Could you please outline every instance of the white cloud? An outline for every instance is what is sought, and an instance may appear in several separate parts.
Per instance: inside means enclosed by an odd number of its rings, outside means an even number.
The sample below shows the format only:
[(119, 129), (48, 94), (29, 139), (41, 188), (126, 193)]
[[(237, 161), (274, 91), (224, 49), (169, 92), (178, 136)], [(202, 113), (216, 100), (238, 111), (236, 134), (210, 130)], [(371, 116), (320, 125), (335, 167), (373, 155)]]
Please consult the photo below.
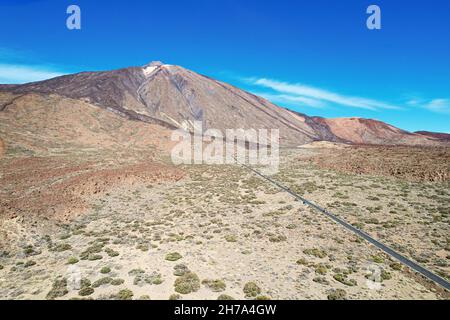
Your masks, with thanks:
[(394, 109), (398, 110), (403, 108), (395, 105), (380, 101), (371, 99), (344, 95), (301, 84), (292, 84), (285, 82), (263, 78), (257, 79), (254, 78), (246, 80), (255, 85), (260, 86), (274, 90), (283, 96), (283, 99), (298, 100), (298, 102), (302, 102), (310, 106), (318, 105), (321, 103), (322, 108), (327, 102), (344, 106), (365, 109), (375, 111), (379, 109)]
[(450, 99), (434, 99), (424, 105), (425, 108), (433, 112), (446, 114), (450, 114)]
[(53, 70), (45, 66), (18, 65), (14, 64), (0, 64), (0, 83), (7, 84), (17, 84), (30, 82), (44, 80), (55, 77), (63, 75), (64, 73)]
[(285, 94), (276, 94), (256, 92), (251, 92), (256, 95), (260, 96), (274, 103), (287, 104), (299, 104), (299, 103), (315, 108), (323, 109), (328, 105), (324, 102), (313, 98), (311, 98), (301, 96), (297, 96)]

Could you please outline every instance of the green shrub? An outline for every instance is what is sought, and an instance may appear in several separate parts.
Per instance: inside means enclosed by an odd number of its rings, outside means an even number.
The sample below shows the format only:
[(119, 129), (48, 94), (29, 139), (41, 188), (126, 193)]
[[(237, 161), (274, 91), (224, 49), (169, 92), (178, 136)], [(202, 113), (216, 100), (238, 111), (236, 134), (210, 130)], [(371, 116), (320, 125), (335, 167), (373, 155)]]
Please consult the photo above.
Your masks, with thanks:
[(133, 269), (128, 272), (128, 275), (133, 276), (134, 276), (145, 273), (145, 271), (144, 270), (139, 268), (140, 269)]
[(25, 268), (30, 267), (36, 265), (36, 262), (32, 260), (28, 260), (30, 261), (27, 261), (24, 265)]
[(181, 295), (179, 294), (173, 294), (169, 296), (169, 300), (179, 300), (181, 299)]
[(92, 285), (92, 287), (96, 288), (101, 286), (104, 285), (109, 284), (114, 280), (110, 277), (104, 277), (95, 281)]
[(59, 244), (55, 245), (57, 246), (52, 247), (52, 251), (61, 252), (65, 251), (70, 250), (72, 249), (71, 245), (66, 243), (61, 243)]
[(79, 260), (75, 257), (71, 257), (69, 258), (67, 263), (70, 264), (75, 264), (79, 262)]
[(100, 273), (105, 274), (112, 272), (110, 271), (112, 270), (108, 267), (102, 267), (100, 271)]
[(176, 261), (182, 258), (181, 254), (178, 253), (178, 252), (174, 252), (172, 253), (168, 253), (165, 258), (166, 260), (171, 261)]
[(328, 270), (327, 267), (322, 264), (320, 264), (316, 266), (315, 273), (320, 275), (324, 275), (326, 274)]
[(255, 297), (261, 293), (261, 290), (259, 286), (254, 282), (247, 282), (244, 286), (243, 292), (245, 293), (246, 297)]
[(53, 282), (51, 290), (48, 293), (46, 297), (47, 299), (52, 300), (56, 298), (61, 297), (67, 294), (68, 293), (67, 286), (67, 279), (63, 278), (58, 278)]
[(218, 280), (212, 280), (206, 279), (202, 281), (202, 285), (203, 284), (214, 292), (220, 292), (225, 290), (226, 289), (226, 285), (222, 280), (216, 279)]
[(350, 286), (356, 286), (357, 284), (356, 280), (352, 279), (348, 279), (346, 275), (342, 274), (335, 274), (333, 277), (336, 281), (340, 282), (345, 285)]
[(200, 287), (200, 280), (198, 276), (194, 273), (193, 272), (189, 272), (177, 278), (174, 284), (175, 288), (175, 291), (182, 294), (189, 294), (189, 293), (198, 291)]
[(383, 263), (384, 261), (383, 257), (377, 255), (373, 255), (375, 256), (372, 256), (372, 261), (376, 263)]
[(237, 242), (237, 237), (234, 235), (226, 235), (225, 238), (226, 241), (229, 242)]
[(345, 300), (347, 294), (345, 290), (341, 289), (334, 289), (328, 294), (327, 299), (330, 300)]
[(402, 264), (398, 262), (392, 262), (390, 265), (390, 267), (394, 270), (398, 271), (402, 270)]
[(218, 296), (217, 300), (236, 300), (231, 296), (226, 294), (222, 294)]
[(311, 248), (313, 249), (306, 249), (302, 252), (305, 254), (313, 256), (319, 258), (324, 258), (328, 255), (327, 254), (325, 251), (315, 248)]
[(80, 284), (81, 288), (89, 287), (91, 286), (91, 282), (90, 280), (86, 278), (82, 278)]
[(119, 252), (118, 252), (114, 250), (109, 248), (105, 248), (104, 252), (105, 251), (108, 255), (108, 256), (113, 257), (119, 256)]
[(118, 279), (114, 279), (111, 281), (111, 285), (117, 286), (123, 284), (124, 282), (124, 280), (122, 279), (116, 278)]
[(382, 270), (381, 273), (381, 279), (384, 280), (390, 280), (392, 277), (391, 273), (388, 272), (384, 270)]
[(78, 293), (81, 296), (88, 296), (94, 293), (94, 289), (91, 287), (85, 287), (81, 289), (80, 289)]
[(121, 290), (113, 297), (119, 300), (132, 300), (133, 295), (134, 295), (132, 291), (128, 289), (125, 289)]
[(181, 276), (189, 272), (189, 268), (184, 264), (178, 264), (174, 266), (174, 275), (177, 276)]

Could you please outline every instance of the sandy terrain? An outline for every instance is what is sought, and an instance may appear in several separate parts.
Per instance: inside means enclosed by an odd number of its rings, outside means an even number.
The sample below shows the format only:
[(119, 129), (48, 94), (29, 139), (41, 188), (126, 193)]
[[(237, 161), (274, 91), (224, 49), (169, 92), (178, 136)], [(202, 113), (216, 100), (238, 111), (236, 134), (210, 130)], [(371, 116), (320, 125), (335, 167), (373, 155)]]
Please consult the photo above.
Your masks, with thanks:
[[(237, 166), (197, 166), (177, 167), (185, 174), (182, 180), (159, 183), (139, 183), (116, 186), (100, 197), (93, 197), (91, 207), (81, 216), (48, 230), (47, 234), (33, 233), (17, 218), (5, 220), (1, 228), (11, 230), (20, 238), (19, 245), (1, 254), (0, 297), (20, 299), (61, 299), (82, 298), (105, 299), (214, 299), (218, 298), (253, 299), (330, 299), (335, 298), (358, 299), (448, 299), (447, 293), (412, 274), (362, 240), (241, 168)], [(360, 223), (365, 230), (414, 258), (426, 256), (428, 260), (421, 262), (448, 278), (448, 218), (444, 215), (439, 219), (423, 210), (443, 206), (448, 208), (448, 185), (427, 182), (425, 190), (418, 185), (407, 183), (408, 195), (398, 196), (405, 184), (403, 180), (390, 180), (388, 185), (379, 177), (346, 175), (313, 167), (307, 159), (318, 151), (297, 149), (285, 151), (280, 172), (276, 178), (340, 215), (355, 223)], [(417, 206), (417, 200), (424, 191), (428, 196), (422, 208)], [(388, 192), (387, 199), (378, 200), (366, 198)]]

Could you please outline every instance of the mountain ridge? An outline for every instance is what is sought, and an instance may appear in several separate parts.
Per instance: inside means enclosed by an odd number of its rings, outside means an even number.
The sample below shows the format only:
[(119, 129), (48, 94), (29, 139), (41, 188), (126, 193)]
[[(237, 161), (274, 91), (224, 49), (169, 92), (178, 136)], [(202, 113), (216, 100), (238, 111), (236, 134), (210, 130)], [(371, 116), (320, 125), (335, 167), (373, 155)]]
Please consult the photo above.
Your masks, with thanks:
[[(345, 118), (329, 119), (308, 115), (278, 106), (263, 98), (229, 84), (175, 65), (171, 65), (156, 61), (140, 67), (131, 67), (108, 71), (88, 71), (20, 85), (0, 85), (0, 92), (6, 92), (16, 95), (21, 95), (29, 93), (55, 94), (89, 103), (117, 113), (132, 120), (142, 121), (160, 125), (170, 129), (183, 128), (193, 131), (195, 121), (200, 121), (204, 129), (215, 128), (223, 131), (229, 128), (258, 129), (269, 129), (276, 128), (280, 130), (280, 143), (284, 145), (300, 145), (316, 141), (327, 141), (360, 144), (388, 144), (429, 145), (438, 144), (443, 141), (435, 136), (411, 133), (377, 120), (357, 118)], [(6, 107), (0, 102), (0, 111)]]

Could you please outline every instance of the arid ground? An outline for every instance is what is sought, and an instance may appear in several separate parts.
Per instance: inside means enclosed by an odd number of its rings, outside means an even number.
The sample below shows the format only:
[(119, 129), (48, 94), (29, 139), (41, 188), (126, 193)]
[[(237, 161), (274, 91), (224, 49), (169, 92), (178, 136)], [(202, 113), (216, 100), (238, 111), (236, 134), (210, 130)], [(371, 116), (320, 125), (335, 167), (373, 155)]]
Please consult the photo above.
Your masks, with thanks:
[[(0, 219), (0, 299), (316, 299), (448, 299), (448, 292), (418, 276), (355, 235), (238, 165), (198, 165), (174, 167), (163, 151), (144, 152), (145, 146), (133, 145), (119, 151), (111, 138), (111, 149), (79, 148), (47, 148), (40, 153), (6, 145), (0, 163), (1, 204)], [(449, 280), (450, 239), (449, 220), (450, 203), (449, 149), (354, 147), (330, 143), (314, 143), (304, 147), (282, 149), (280, 170), (273, 178), (343, 218)], [(406, 161), (414, 161), (414, 169), (403, 170)], [(377, 165), (381, 155), (389, 167)], [(126, 128), (135, 132), (148, 128)], [(366, 170), (357, 169), (361, 163)]]

